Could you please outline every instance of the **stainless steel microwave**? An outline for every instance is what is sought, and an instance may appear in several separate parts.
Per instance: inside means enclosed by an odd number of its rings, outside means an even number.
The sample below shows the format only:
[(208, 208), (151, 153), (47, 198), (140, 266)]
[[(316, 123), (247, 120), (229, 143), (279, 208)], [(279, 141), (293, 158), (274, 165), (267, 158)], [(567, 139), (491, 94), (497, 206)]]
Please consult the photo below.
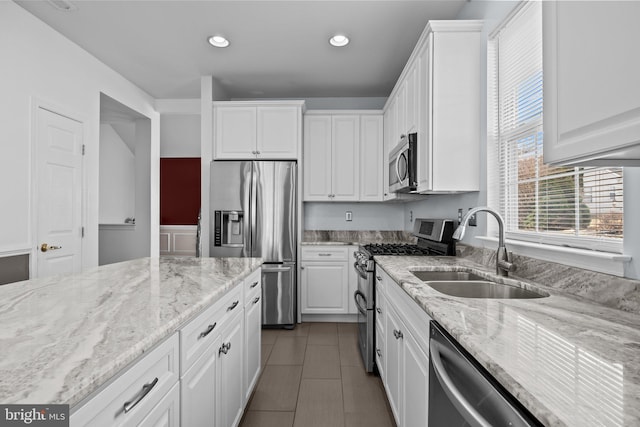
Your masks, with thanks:
[(388, 165), (389, 171), (389, 191), (405, 193), (417, 191), (417, 133), (412, 133), (402, 137), (397, 147), (392, 150), (389, 155)]

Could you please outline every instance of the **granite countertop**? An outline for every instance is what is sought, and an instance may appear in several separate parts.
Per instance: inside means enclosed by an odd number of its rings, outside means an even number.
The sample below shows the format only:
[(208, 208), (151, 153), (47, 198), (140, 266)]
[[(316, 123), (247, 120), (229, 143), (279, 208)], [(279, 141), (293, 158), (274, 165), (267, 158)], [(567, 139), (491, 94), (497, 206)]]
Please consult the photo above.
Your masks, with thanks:
[(58, 403), (75, 405), (153, 346), (172, 334), (184, 323), (217, 301), (229, 290), (262, 264), (261, 258), (163, 258), (139, 259), (95, 268), (79, 274), (31, 280), (0, 286), (0, 400), (3, 404), (16, 403)]
[(301, 245), (306, 246), (331, 245), (356, 245), (374, 243), (415, 243), (416, 239), (412, 234), (402, 231), (374, 231), (352, 230), (305, 230)]
[[(530, 282), (499, 278), (493, 274), (494, 266), (488, 268), (465, 259), (445, 257), (410, 257), (376, 256), (375, 260), (411, 297), (430, 316), (441, 324), (456, 340), (540, 421), (547, 426), (640, 426), (640, 316), (605, 306)], [(411, 274), (410, 270), (457, 271), (474, 271), (499, 282), (541, 290), (549, 294), (547, 298), (511, 300), (458, 298), (437, 292)]]

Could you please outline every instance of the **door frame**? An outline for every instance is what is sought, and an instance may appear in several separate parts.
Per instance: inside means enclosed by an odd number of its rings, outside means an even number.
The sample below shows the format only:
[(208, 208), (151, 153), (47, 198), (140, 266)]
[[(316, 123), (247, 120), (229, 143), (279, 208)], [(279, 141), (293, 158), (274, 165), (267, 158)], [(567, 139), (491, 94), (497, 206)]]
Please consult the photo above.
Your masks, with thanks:
[[(42, 109), (78, 122), (82, 125), (82, 143), (86, 146), (88, 123), (87, 116), (65, 106), (31, 95), (30, 102), (31, 106), (30, 110), (30, 151), (29, 174), (31, 195), (30, 200), (29, 213), (31, 226), (28, 239), (31, 243), (29, 266), (30, 270), (29, 279), (39, 278), (37, 257), (39, 244), (38, 235), (38, 217), (39, 199), (38, 194), (38, 161), (39, 157), (38, 146), (38, 110)], [(80, 247), (81, 269), (85, 267), (85, 252), (84, 238), (88, 231), (86, 222), (87, 216), (87, 179), (86, 156), (83, 154), (81, 165), (81, 186), (80, 190), (81, 204), (80, 222), (85, 231)]]

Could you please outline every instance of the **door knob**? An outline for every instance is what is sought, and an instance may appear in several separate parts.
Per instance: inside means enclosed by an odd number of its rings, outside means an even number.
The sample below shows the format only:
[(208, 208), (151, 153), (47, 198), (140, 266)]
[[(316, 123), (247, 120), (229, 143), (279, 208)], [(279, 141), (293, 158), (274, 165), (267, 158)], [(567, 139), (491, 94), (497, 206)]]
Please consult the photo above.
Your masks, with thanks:
[(40, 249), (42, 252), (46, 252), (49, 250), (55, 250), (60, 249), (63, 247), (61, 246), (57, 246), (51, 245), (50, 247), (47, 243), (43, 243), (40, 248)]

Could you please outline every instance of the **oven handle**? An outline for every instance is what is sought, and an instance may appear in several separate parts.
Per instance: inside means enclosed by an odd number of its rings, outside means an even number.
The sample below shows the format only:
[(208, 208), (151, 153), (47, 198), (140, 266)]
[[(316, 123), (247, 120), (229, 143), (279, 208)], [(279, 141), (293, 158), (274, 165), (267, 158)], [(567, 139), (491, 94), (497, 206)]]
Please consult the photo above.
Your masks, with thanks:
[(365, 315), (367, 314), (367, 310), (361, 306), (360, 302), (359, 301), (359, 297), (363, 299), (366, 304), (366, 297), (361, 291), (357, 290), (354, 293), (354, 297), (355, 303), (357, 307), (361, 314)]
[[(431, 339), (429, 351), (431, 358), (431, 362), (436, 376), (448, 398), (469, 424), (471, 427), (491, 427), (491, 424), (487, 422), (481, 414), (476, 411), (471, 403), (467, 401), (463, 395), (455, 385), (446, 370), (442, 362), (441, 354), (447, 355), (454, 359), (460, 357), (433, 339)], [(471, 382), (475, 378), (469, 378)]]
[(368, 279), (368, 275), (367, 271), (362, 268), (358, 262), (354, 262), (353, 267), (354, 265), (354, 268), (360, 277), (364, 279)]

